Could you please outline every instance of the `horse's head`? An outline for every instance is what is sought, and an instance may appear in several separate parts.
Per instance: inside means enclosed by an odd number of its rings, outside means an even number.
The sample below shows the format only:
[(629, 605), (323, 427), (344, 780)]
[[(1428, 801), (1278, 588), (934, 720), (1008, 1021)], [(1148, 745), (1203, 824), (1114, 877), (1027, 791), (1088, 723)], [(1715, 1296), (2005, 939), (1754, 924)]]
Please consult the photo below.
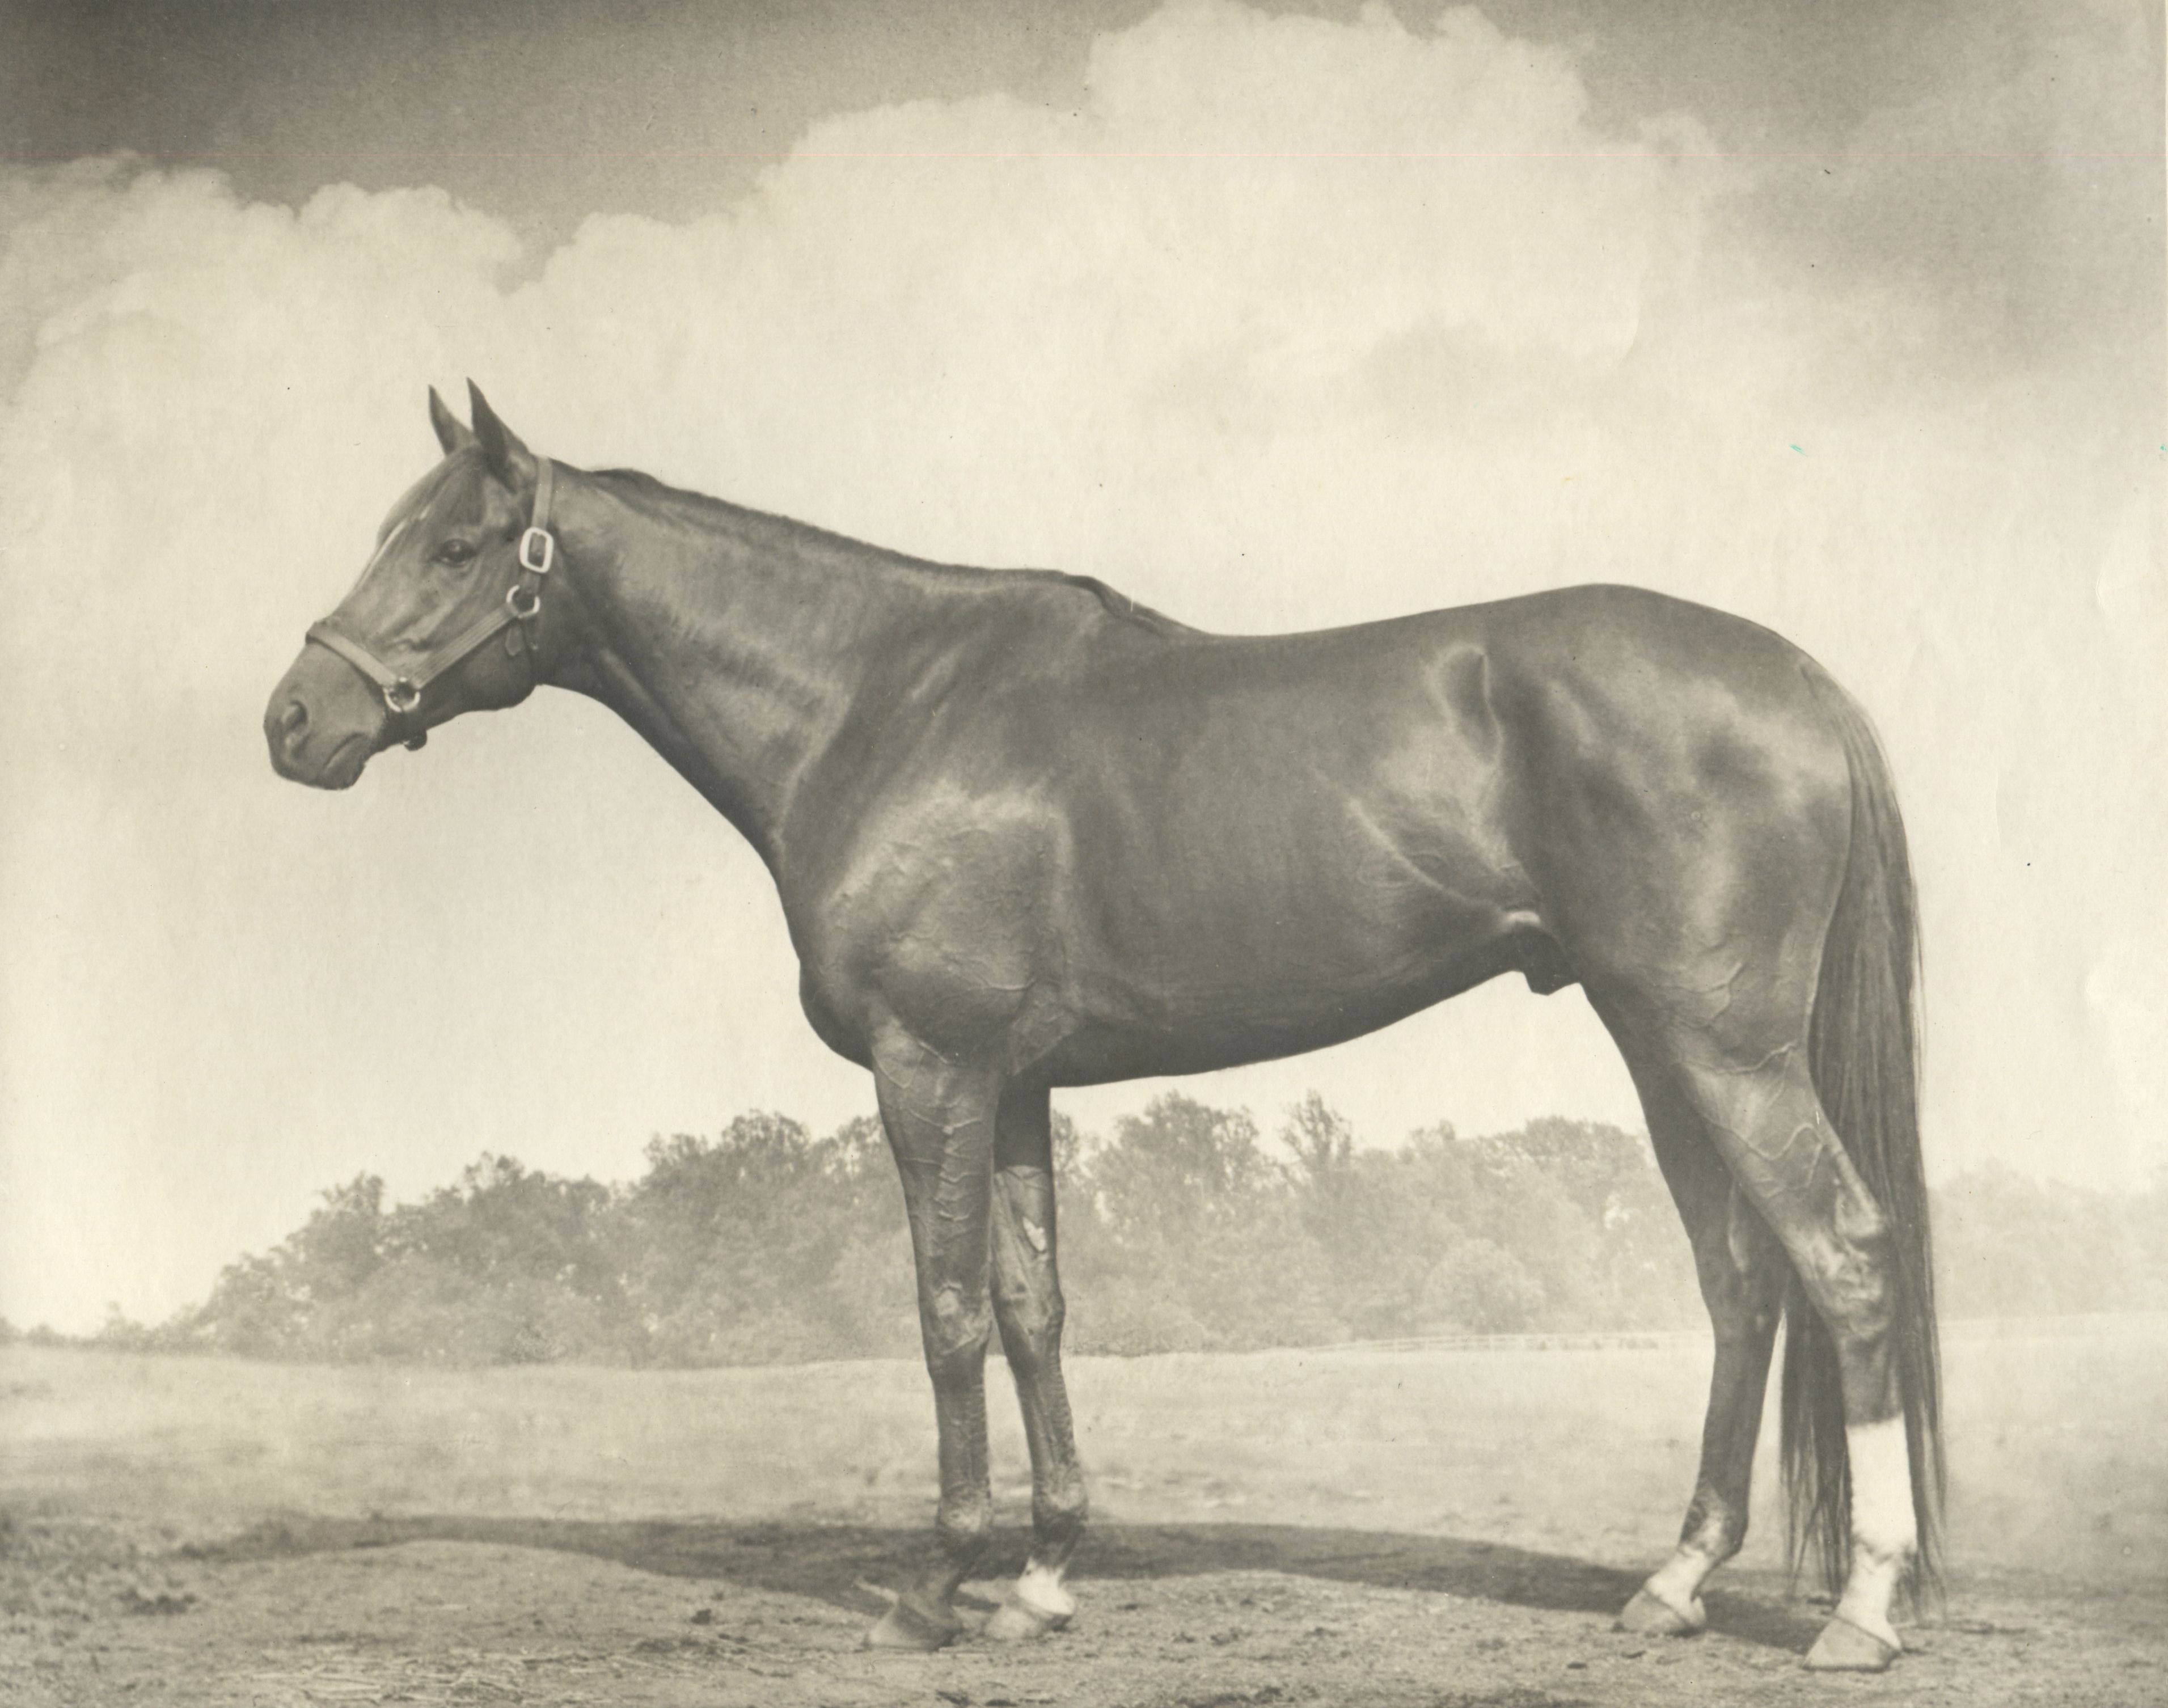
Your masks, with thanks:
[(536, 682), (535, 644), (544, 586), (555, 548), (549, 529), (552, 469), (513, 435), (470, 384), (473, 429), (458, 422), (432, 389), (429, 411), (444, 459), (392, 508), (359, 583), (331, 616), (311, 629), (306, 646), (272, 694), (264, 723), (273, 765), (282, 776), (322, 788), (350, 787), (374, 753), (396, 742), (419, 747), (428, 729), (466, 710), (508, 706), (523, 699)]

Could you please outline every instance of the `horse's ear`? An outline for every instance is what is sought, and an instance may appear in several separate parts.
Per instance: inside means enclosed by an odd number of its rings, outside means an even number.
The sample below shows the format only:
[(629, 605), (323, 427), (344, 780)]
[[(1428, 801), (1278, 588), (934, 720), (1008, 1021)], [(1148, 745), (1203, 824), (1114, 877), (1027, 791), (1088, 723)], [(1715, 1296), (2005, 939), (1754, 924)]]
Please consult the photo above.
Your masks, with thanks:
[(516, 491), (533, 485), (536, 474), (533, 457), (521, 440), (500, 420), (476, 385), (470, 379), (469, 386), (474, 437), (481, 448), (486, 467), (501, 483)]
[(475, 441), (475, 435), (453, 415), (433, 385), (428, 393), (430, 420), (444, 453), (448, 456)]

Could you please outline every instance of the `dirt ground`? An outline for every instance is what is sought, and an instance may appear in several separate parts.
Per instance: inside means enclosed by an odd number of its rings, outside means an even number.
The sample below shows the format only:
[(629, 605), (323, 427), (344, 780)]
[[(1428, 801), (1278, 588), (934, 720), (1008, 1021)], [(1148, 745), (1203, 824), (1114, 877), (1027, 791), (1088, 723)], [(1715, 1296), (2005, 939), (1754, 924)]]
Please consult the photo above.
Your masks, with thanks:
[[(1711, 1604), (1712, 1631), (1685, 1642), (1614, 1632), (1610, 1618), (1672, 1534), (1690, 1472), (1706, 1351), (1288, 1354), (1080, 1362), (1072, 1380), (1097, 1503), (1072, 1629), (1025, 1649), (969, 1639), (932, 1658), (868, 1654), (857, 1642), (925, 1538), (933, 1442), (922, 1373), (901, 1364), (709, 1372), (321, 1371), (14, 1349), (0, 1355), (0, 1700), (19, 1705), (411, 1703), (1143, 1705), (1807, 1703), (2148, 1704), (2168, 1700), (2168, 1334), (2157, 1322), (1963, 1339), (1950, 1345), (1953, 1580), (1947, 1606), (1905, 1631), (1911, 1652), (1880, 1679), (1815, 1679), (1798, 1666), (1821, 1610), (1785, 1594), (1772, 1512)], [(1018, 1524), (1028, 1502), (1018, 1434), (996, 1403), (997, 1499)], [(1025, 1543), (1006, 1529), (965, 1610), (982, 1615)]]

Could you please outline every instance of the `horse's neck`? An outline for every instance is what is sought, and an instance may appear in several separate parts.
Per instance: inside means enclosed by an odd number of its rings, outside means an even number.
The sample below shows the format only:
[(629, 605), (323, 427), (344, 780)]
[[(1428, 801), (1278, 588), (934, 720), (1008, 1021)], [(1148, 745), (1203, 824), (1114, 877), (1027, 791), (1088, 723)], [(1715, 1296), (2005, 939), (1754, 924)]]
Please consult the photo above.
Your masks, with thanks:
[(784, 828), (794, 789), (822, 756), (875, 670), (892, 668), (897, 649), (927, 609), (927, 576), (886, 554), (691, 495), (586, 476), (559, 506), (567, 576), (583, 617), (582, 657), (562, 679), (613, 708), (744, 834), (773, 870), (783, 856)]

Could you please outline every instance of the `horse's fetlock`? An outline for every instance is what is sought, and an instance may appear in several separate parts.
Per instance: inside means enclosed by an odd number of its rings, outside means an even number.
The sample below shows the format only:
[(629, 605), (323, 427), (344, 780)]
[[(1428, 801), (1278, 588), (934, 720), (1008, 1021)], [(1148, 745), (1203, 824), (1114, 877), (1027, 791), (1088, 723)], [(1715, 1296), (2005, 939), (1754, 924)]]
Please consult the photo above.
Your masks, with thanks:
[(1705, 1487), (1696, 1491), (1681, 1530), (1680, 1546), (1706, 1557), (1713, 1568), (1729, 1561), (1741, 1550), (1747, 1533), (1749, 1517), (1743, 1505), (1734, 1504)]
[(941, 1547), (952, 1558), (974, 1559), (991, 1530), (991, 1502), (989, 1492), (980, 1488), (965, 1495), (943, 1496), (937, 1509), (936, 1529)]
[(1072, 1538), (1084, 1529), (1088, 1519), (1089, 1502), (1084, 1479), (1074, 1472), (1050, 1479), (1034, 1493), (1033, 1511), (1034, 1531), (1042, 1537)]

